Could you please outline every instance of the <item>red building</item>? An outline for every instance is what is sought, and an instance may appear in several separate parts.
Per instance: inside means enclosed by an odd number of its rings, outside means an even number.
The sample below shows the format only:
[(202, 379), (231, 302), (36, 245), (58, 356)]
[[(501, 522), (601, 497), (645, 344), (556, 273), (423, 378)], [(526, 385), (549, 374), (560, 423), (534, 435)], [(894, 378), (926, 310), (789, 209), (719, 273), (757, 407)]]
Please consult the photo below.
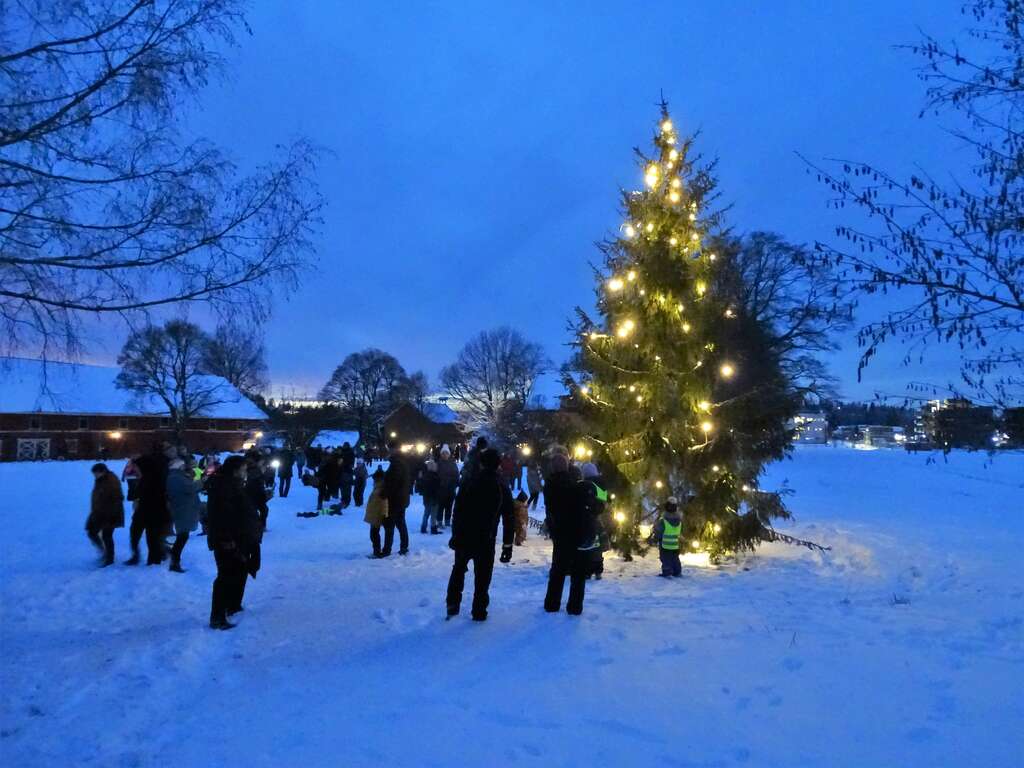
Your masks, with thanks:
[[(51, 363), (18, 358), (0, 361), (0, 461), (14, 460), (122, 458), (148, 451), (156, 441), (176, 439), (166, 408), (151, 400), (140, 401), (130, 393), (115, 387), (118, 368), (61, 363)], [(264, 413), (224, 381), (219, 397), (221, 401), (201, 417), (189, 420), (183, 441), (192, 452), (235, 451), (255, 440), (264, 423)]]

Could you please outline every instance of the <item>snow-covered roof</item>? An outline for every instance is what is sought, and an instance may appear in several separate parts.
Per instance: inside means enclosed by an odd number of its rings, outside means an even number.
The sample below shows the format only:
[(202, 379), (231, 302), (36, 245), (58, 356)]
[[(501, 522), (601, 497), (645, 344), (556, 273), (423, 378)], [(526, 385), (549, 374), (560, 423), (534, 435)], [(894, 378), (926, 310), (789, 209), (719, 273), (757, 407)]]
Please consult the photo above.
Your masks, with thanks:
[[(168, 411), (163, 403), (153, 398), (140, 399), (133, 393), (116, 388), (115, 380), (120, 370), (116, 367), (50, 362), (21, 358), (0, 359), (0, 413), (32, 413), (37, 412), (110, 415), (167, 415)], [(230, 419), (265, 419), (263, 412), (231, 385), (220, 378), (222, 402), (201, 413), (204, 417)]]
[(451, 407), (444, 403), (438, 402), (425, 402), (420, 410), (429, 419), (437, 424), (453, 424), (459, 422), (459, 416)]

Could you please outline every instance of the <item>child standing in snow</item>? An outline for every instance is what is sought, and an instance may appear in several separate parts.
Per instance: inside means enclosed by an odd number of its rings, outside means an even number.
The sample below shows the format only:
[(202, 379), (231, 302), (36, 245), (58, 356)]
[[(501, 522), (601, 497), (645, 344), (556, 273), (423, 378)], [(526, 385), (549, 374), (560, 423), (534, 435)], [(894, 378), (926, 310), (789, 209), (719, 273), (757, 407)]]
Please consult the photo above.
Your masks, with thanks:
[(385, 490), (384, 482), (385, 472), (379, 465), (372, 476), (374, 484), (373, 489), (367, 502), (364, 517), (364, 521), (370, 525), (370, 538), (373, 549), (372, 558), (382, 558), (380, 529), (388, 515), (388, 500), (384, 494)]
[(520, 491), (514, 501), (515, 537), (514, 541), (516, 546), (523, 546), (527, 537), (527, 531), (529, 519), (528, 512), (528, 496), (524, 491)]
[(658, 542), (661, 565), (661, 576), (666, 578), (681, 577), (680, 546), (680, 541), (682, 530), (682, 515), (678, 508), (678, 503), (676, 497), (670, 497), (664, 504), (662, 515), (654, 526), (652, 537)]

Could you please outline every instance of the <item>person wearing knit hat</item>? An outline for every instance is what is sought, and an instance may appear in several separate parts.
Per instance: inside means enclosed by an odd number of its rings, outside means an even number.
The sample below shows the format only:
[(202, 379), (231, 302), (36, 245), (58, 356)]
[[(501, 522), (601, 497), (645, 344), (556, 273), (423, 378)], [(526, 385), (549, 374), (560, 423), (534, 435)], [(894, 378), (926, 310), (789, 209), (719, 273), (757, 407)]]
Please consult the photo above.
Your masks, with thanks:
[(594, 538), (593, 520), (587, 506), (584, 487), (570, 476), (568, 456), (556, 452), (550, 459), (551, 471), (544, 488), (546, 518), (545, 523), (553, 544), (552, 557), (547, 590), (544, 602), (545, 611), (552, 613), (560, 611), (566, 577), (571, 580), (566, 610), (569, 615), (581, 615), (583, 608), (586, 581), (592, 566), (592, 553), (581, 549), (592, 545)]

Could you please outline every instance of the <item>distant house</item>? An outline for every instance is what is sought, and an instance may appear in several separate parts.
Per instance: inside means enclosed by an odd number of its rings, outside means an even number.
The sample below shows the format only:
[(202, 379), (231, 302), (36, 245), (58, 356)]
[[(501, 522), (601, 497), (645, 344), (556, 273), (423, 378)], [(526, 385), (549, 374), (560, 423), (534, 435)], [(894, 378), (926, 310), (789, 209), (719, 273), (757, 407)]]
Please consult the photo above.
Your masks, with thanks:
[[(123, 458), (150, 450), (156, 441), (175, 438), (167, 407), (155, 400), (137, 401), (133, 394), (116, 388), (115, 383), (119, 368), (79, 364), (80, 365), (17, 358), (0, 361), (0, 460)], [(238, 450), (258, 437), (266, 416), (227, 382), (222, 382), (223, 401), (201, 416), (190, 420), (183, 437), (190, 450), (197, 452)]]
[(793, 418), (793, 427), (795, 431), (794, 442), (809, 444), (823, 444), (827, 443), (829, 436), (828, 420), (824, 413), (817, 412), (800, 412)]
[(382, 419), (378, 425), (380, 435), (383, 442), (394, 440), (403, 446), (414, 447), (418, 444), (426, 446), (445, 444), (452, 446), (462, 443), (468, 438), (463, 425), (459, 423), (457, 414), (449, 407), (440, 403), (424, 403), (422, 411), (410, 402), (405, 402)]

